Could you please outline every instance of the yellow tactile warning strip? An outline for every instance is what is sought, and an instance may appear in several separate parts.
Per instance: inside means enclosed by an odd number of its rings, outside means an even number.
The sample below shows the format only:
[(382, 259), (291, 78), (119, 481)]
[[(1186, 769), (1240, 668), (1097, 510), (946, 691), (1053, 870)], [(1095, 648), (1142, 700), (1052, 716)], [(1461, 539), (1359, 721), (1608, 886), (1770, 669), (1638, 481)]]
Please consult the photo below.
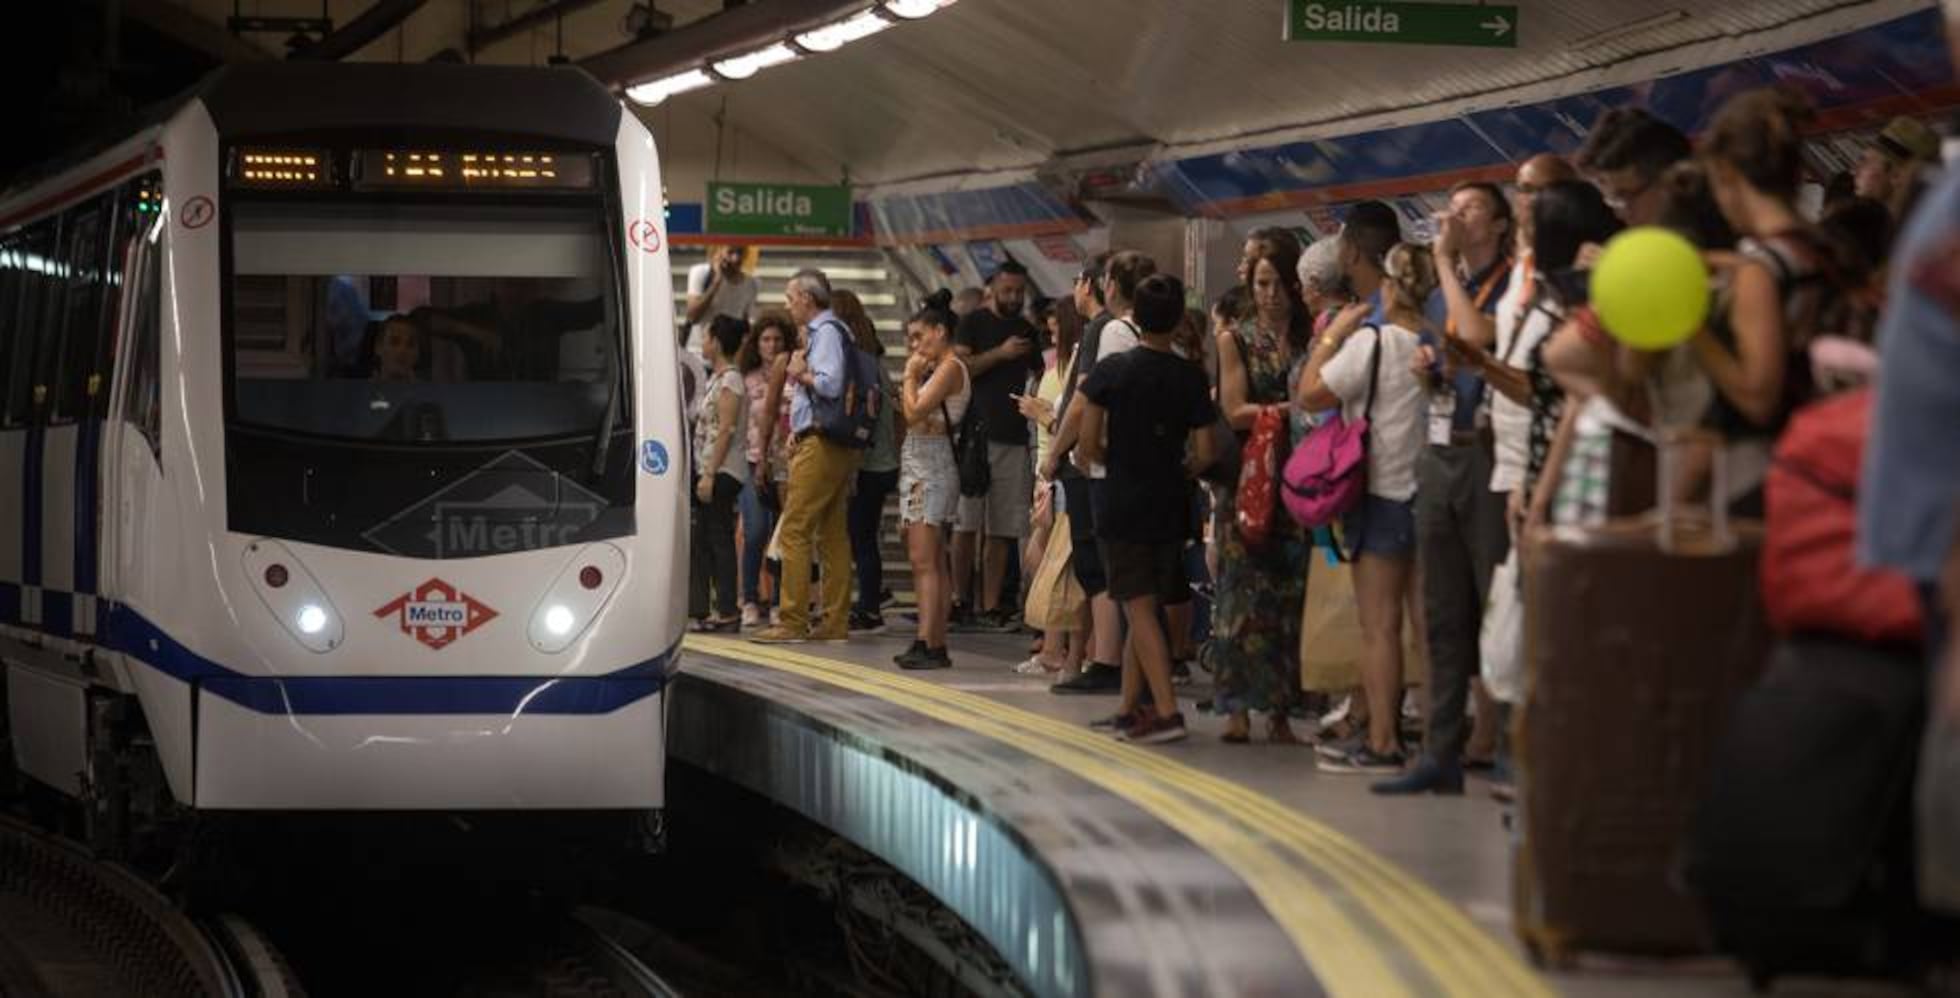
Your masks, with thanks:
[(1439, 895), (1364, 846), (1270, 798), (1170, 758), (1069, 724), (972, 694), (896, 674), (786, 649), (726, 639), (690, 636), (686, 647), (708, 654), (800, 675), (898, 705), (1006, 744), (1086, 780), (1132, 803), (1199, 845), (1244, 880), (1289, 937), (1330, 996), (1452, 995), (1551, 996), (1552, 990), (1506, 948)]

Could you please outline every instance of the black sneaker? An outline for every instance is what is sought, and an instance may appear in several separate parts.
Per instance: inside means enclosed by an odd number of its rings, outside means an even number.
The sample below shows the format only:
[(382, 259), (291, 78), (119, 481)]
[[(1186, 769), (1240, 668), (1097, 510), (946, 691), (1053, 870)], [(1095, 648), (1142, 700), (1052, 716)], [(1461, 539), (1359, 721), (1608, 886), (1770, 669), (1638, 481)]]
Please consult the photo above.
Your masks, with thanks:
[(922, 653), (899, 663), (900, 668), (913, 671), (951, 668), (952, 665), (949, 652), (945, 646), (935, 649), (923, 649)]
[(848, 628), (850, 634), (882, 634), (887, 629), (882, 614), (853, 611), (850, 615)]
[(1121, 672), (1117, 666), (1095, 663), (1091, 663), (1074, 677), (1051, 685), (1050, 692), (1062, 695), (1119, 693), (1121, 688)]
[(909, 663), (916, 659), (927, 656), (929, 654), (926, 644), (921, 640), (915, 640), (907, 650), (893, 657), (893, 662), (903, 668), (910, 668)]
[(880, 590), (880, 609), (894, 607), (898, 601), (893, 589), (885, 588)]
[(1332, 758), (1322, 755), (1318, 761), (1318, 768), (1327, 772), (1361, 774), (1394, 774), (1402, 771), (1406, 760), (1401, 752), (1379, 753), (1364, 744), (1343, 757)]
[(1192, 681), (1192, 674), (1187, 660), (1176, 660), (1172, 662), (1171, 673), (1172, 683), (1177, 686), (1188, 686)]
[(974, 618), (973, 627), (976, 631), (995, 633), (1012, 633), (1018, 629), (1018, 622), (1013, 613), (1004, 607), (998, 607), (993, 610), (981, 612)]
[(1408, 771), (1390, 779), (1374, 783), (1369, 789), (1376, 795), (1410, 795), (1431, 794), (1460, 797), (1464, 791), (1464, 772), (1460, 765), (1424, 758)]
[(1141, 711), (1137, 719), (1119, 732), (1120, 739), (1137, 744), (1160, 744), (1184, 739), (1188, 735), (1181, 713), (1175, 713), (1166, 718), (1161, 718), (1153, 711)]
[(968, 633), (975, 631), (978, 627), (978, 619), (972, 609), (965, 603), (958, 601), (953, 601), (948, 618), (948, 629), (953, 632)]

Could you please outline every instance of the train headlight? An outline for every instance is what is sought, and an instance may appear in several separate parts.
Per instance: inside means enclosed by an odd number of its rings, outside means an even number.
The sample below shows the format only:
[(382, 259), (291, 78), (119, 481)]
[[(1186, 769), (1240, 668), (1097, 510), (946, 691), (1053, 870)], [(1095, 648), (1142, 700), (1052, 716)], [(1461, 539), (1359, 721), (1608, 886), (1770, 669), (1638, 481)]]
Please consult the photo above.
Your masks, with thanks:
[(284, 544), (270, 540), (257, 540), (246, 545), (241, 557), (246, 577), (268, 611), (299, 644), (316, 653), (325, 653), (339, 646), (344, 636), (342, 619), (319, 582)]
[(328, 620), (326, 611), (317, 605), (309, 604), (302, 607), (298, 613), (296, 620), (297, 626), (302, 633), (308, 635), (316, 635), (326, 628)]
[(576, 618), (570, 609), (562, 605), (552, 605), (545, 612), (543, 619), (544, 628), (550, 634), (556, 637), (561, 637), (568, 634), (572, 631)]
[(528, 635), (531, 644), (538, 651), (549, 654), (561, 652), (580, 639), (598, 617), (625, 574), (626, 562), (624, 554), (612, 544), (596, 543), (579, 548), (545, 589), (531, 614)]

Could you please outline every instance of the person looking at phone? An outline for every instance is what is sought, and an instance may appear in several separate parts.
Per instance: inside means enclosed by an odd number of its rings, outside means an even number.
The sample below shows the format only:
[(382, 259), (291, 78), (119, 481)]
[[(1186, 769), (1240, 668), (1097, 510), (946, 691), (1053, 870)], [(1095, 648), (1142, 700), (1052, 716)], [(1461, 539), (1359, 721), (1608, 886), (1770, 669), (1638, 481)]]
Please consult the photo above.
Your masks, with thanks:
[(702, 341), (713, 318), (723, 315), (749, 321), (757, 300), (757, 283), (742, 270), (747, 247), (730, 245), (711, 248), (708, 261), (690, 268), (687, 285), (688, 294), (683, 327), (684, 332), (683, 349), (703, 349)]

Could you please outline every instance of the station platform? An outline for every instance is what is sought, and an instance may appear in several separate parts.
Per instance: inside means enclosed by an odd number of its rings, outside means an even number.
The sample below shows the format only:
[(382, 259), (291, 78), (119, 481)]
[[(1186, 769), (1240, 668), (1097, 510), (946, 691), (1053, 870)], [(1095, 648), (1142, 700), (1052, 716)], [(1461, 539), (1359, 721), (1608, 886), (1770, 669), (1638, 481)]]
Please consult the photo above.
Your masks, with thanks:
[[(1112, 710), (1114, 697), (1051, 695), (1044, 679), (1011, 672), (1028, 647), (1022, 636), (956, 635), (954, 669), (906, 674), (890, 663), (910, 634), (771, 648), (732, 638), (691, 637), (669, 712), (672, 756), (772, 798), (875, 853), (930, 890), (994, 945), (1034, 994), (1746, 996), (1750, 988), (1732, 966), (1718, 959), (1586, 962), (1573, 970), (1546, 974), (1530, 966), (1510, 929), (1510, 846), (1502, 809), (1475, 778), (1463, 797), (1379, 798), (1368, 793), (1369, 777), (1317, 772), (1310, 746), (1221, 743), (1223, 718), (1196, 715), (1189, 705), (1210, 693), (1203, 678), (1181, 693), (1192, 738), (1165, 746), (1136, 747), (1088, 729), (1087, 722)], [(1778, 983), (1778, 994), (1891, 994), (1887, 988), (1792, 980)]]

